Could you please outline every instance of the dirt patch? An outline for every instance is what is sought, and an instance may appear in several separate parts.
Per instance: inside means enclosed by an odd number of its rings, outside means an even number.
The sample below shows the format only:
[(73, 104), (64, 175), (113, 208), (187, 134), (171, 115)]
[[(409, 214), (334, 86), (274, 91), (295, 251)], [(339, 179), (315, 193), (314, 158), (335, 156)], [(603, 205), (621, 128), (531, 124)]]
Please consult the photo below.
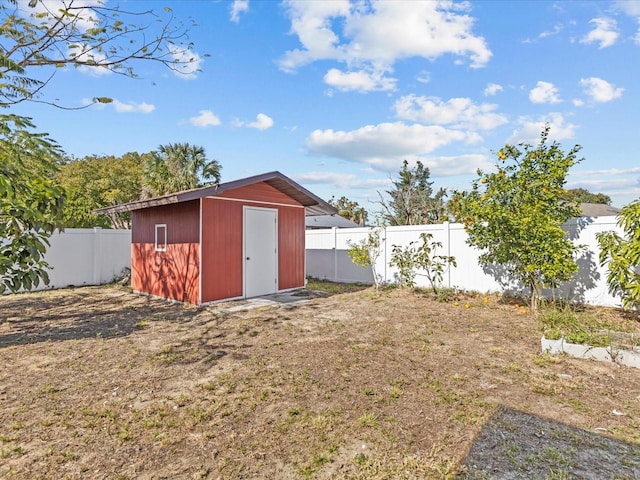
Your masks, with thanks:
[[(590, 478), (587, 457), (572, 456), (583, 471), (538, 454), (541, 439), (534, 434), (544, 431), (546, 435), (544, 448), (565, 448), (569, 437), (547, 435), (557, 422), (583, 433), (591, 452), (622, 450), (611, 439), (620, 440), (635, 454), (640, 437), (640, 376), (635, 368), (540, 354), (540, 329), (533, 317), (521, 308), (501, 304), (496, 297), (470, 296), (442, 303), (403, 289), (377, 292), (371, 288), (322, 298), (311, 294), (303, 305), (272, 305), (230, 312), (228, 304), (197, 308), (134, 295), (120, 287), (91, 287), (0, 297), (0, 477), (70, 479), (232, 478), (282, 479), (315, 478), (441, 478), (472, 474), (477, 478), (534, 478)], [(513, 443), (519, 450), (509, 450), (516, 463), (486, 463), (481, 453), (505, 451)], [(639, 467), (618, 462), (621, 468), (606, 477), (633, 478)], [(542, 426), (529, 428), (532, 418), (539, 418)], [(581, 441), (569, 446), (581, 453)]]

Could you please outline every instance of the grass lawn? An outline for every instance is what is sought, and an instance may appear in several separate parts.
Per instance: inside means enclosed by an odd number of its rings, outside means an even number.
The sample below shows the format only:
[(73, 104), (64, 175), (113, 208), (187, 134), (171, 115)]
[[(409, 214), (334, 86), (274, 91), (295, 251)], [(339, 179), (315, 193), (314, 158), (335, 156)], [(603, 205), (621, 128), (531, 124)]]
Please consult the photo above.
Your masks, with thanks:
[[(90, 287), (0, 297), (0, 478), (103, 479), (170, 479), (443, 478), (640, 478), (640, 370), (610, 364), (541, 354), (539, 341), (545, 327), (523, 307), (503, 303), (498, 296), (450, 296), (440, 302), (423, 293), (400, 289), (383, 290), (312, 283), (309, 287), (326, 291), (299, 305), (278, 305), (231, 312), (232, 302), (197, 308), (134, 295), (122, 287)], [(611, 310), (593, 311), (594, 316), (618, 316), (628, 330), (637, 330), (637, 318)]]

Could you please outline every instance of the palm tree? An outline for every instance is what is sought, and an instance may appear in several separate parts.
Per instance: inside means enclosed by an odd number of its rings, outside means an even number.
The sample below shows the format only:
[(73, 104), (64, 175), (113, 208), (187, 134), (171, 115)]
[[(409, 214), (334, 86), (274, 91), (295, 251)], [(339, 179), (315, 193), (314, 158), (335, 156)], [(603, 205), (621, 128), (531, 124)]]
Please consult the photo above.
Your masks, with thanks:
[(208, 161), (203, 147), (193, 146), (188, 143), (177, 143), (158, 146), (158, 150), (152, 153), (146, 161), (144, 172), (145, 183), (144, 196), (163, 195), (169, 193), (197, 188), (203, 186), (219, 184), (221, 166), (217, 160)]

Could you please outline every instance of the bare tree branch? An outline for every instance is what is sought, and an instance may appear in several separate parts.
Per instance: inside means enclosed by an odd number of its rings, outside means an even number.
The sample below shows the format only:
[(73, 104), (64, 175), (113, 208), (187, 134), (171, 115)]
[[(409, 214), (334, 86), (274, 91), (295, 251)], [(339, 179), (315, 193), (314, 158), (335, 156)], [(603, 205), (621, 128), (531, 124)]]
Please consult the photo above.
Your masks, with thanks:
[[(21, 0), (10, 0), (8, 4), (0, 5), (0, 106), (7, 106), (27, 101), (34, 101), (68, 109), (77, 109), (86, 107), (64, 107), (53, 101), (41, 99), (44, 87), (50, 83), (59, 69), (68, 66), (105, 69), (111, 72), (136, 78), (134, 65), (142, 60), (159, 63), (179, 74), (189, 75), (198, 70), (200, 57), (192, 51), (193, 45), (188, 39), (189, 27), (177, 20), (169, 8), (160, 13), (150, 10), (138, 12), (100, 5), (88, 6), (72, 0), (30, 0), (26, 9)], [(47, 71), (44, 81), (35, 71)]]

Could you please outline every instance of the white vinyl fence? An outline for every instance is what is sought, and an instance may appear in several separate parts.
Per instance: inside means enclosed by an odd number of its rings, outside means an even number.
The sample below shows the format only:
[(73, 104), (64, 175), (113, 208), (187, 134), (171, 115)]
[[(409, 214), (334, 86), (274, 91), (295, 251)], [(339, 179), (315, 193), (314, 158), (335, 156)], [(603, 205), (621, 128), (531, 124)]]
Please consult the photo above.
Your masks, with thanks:
[(119, 276), (126, 267), (131, 268), (131, 230), (114, 230), (97, 228), (89, 229), (70, 229), (54, 233), (50, 238), (50, 245), (47, 249), (44, 258), (52, 268), (48, 272), (50, 279), (49, 285), (40, 284), (35, 290), (62, 288), (70, 286), (95, 285), (109, 283)]
[[(381, 234), (381, 252), (376, 264), (377, 273), (382, 283), (396, 283), (398, 270), (389, 265), (393, 245), (408, 246), (411, 241), (418, 241), (421, 233), (431, 233), (434, 241), (442, 243), (442, 249), (437, 250), (436, 254), (456, 257), (457, 266), (446, 270), (441, 286), (481, 292), (493, 292), (504, 291), (525, 292), (524, 286), (515, 284), (506, 277), (498, 266), (484, 270), (478, 263), (479, 251), (466, 243), (467, 235), (462, 224), (445, 223), (434, 225), (388, 227)], [(547, 295), (584, 303), (607, 306), (621, 306), (621, 301), (609, 294), (606, 282), (607, 271), (598, 263), (599, 249), (595, 233), (611, 230), (620, 232), (616, 224), (616, 216), (588, 218), (583, 217), (570, 220), (565, 226), (572, 241), (584, 247), (577, 256), (579, 271), (573, 280), (564, 284), (554, 292), (548, 291)], [(357, 243), (367, 238), (370, 228), (360, 228), (338, 229), (334, 228), (325, 230), (307, 230), (306, 235), (306, 275), (337, 282), (353, 282), (374, 283), (373, 273), (370, 268), (362, 268), (353, 263), (347, 253), (350, 243)], [(419, 275), (415, 278), (417, 285), (425, 287), (429, 284), (424, 276)]]
[[(51, 237), (45, 260), (54, 268), (49, 271), (50, 282), (48, 286), (40, 285), (40, 289), (109, 283), (119, 276), (125, 268), (131, 266), (131, 230), (89, 229), (68, 229)], [(512, 284), (498, 267), (483, 269), (478, 263), (479, 252), (466, 243), (467, 236), (462, 224), (446, 223), (435, 225), (388, 227), (382, 233), (381, 251), (376, 267), (380, 280), (385, 283), (395, 283), (398, 270), (389, 266), (393, 245), (408, 246), (411, 241), (418, 241), (421, 233), (432, 233), (434, 241), (442, 243), (442, 248), (435, 254), (455, 257), (457, 264), (446, 271), (441, 286), (481, 292), (524, 291), (523, 286)], [(572, 281), (566, 283), (558, 290), (547, 294), (578, 302), (607, 306), (621, 306), (620, 300), (610, 295), (606, 283), (607, 272), (598, 262), (599, 250), (596, 238), (598, 232), (613, 230), (621, 233), (616, 224), (616, 217), (575, 218), (565, 225), (571, 239), (576, 243), (584, 246), (577, 258), (579, 271)], [(374, 283), (371, 269), (361, 267), (353, 263), (347, 253), (350, 243), (356, 243), (367, 238), (369, 228), (306, 230), (306, 275), (338, 282), (351, 282)], [(419, 275), (415, 279), (419, 286), (428, 286), (426, 278)]]

